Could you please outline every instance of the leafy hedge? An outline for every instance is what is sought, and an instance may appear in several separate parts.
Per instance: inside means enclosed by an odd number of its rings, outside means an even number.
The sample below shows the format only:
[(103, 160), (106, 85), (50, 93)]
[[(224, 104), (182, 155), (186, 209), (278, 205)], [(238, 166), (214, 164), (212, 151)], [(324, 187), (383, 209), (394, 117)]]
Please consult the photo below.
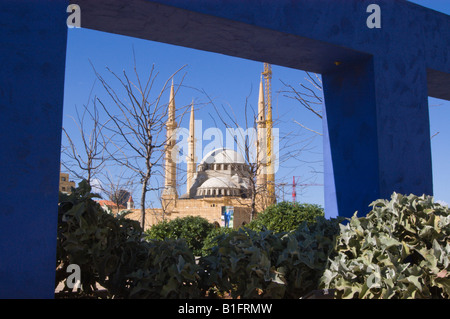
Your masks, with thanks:
[(82, 181), (70, 196), (61, 194), (59, 209), (59, 217), (57, 243), (56, 285), (65, 281), (67, 276), (66, 269), (69, 264), (76, 264), (80, 266), (82, 291), (75, 294), (79, 296), (93, 296), (98, 289), (97, 284), (107, 289), (109, 297), (120, 298), (136, 298), (140, 297), (157, 298), (179, 298), (194, 297), (198, 295), (196, 284), (198, 268), (192, 252), (183, 240), (142, 241), (142, 230), (138, 222), (126, 218), (126, 214), (116, 217), (103, 211), (99, 204), (92, 199), (99, 196), (90, 193), (91, 189), (86, 181)]
[(200, 297), (199, 280), (199, 273), (200, 269), (196, 263), (194, 255), (184, 240), (151, 240), (148, 242), (144, 242), (145, 250), (145, 254), (136, 270), (128, 275), (130, 282), (130, 290), (128, 298), (138, 298), (153, 299), (164, 298), (187, 299)]
[(226, 235), (236, 232), (234, 231), (237, 231), (232, 228), (224, 227), (214, 227), (209, 233), (203, 242), (203, 246), (201, 250), (201, 256), (208, 256), (211, 252), (214, 247), (217, 246), (218, 242), (222, 236), (220, 235)]
[(200, 259), (200, 265), (205, 271), (203, 274), (203, 282), (206, 283), (206, 287), (216, 288), (218, 292), (231, 292), (232, 297), (252, 298), (267, 297), (280, 298), (284, 293), (284, 283), (275, 265), (277, 252), (282, 250), (281, 236), (270, 231), (258, 232), (246, 229), (241, 229), (228, 234), (223, 234), (218, 240), (218, 245), (212, 248), (211, 254)]
[(335, 219), (327, 220), (323, 217), (317, 217), (315, 223), (303, 222), (297, 230), (292, 232), (274, 232), (270, 230), (256, 231), (249, 229), (243, 228), (228, 234), (223, 234), (216, 238), (217, 245), (213, 247), (209, 255), (200, 259), (200, 265), (205, 271), (202, 279), (206, 287), (214, 288), (213, 291), (224, 292), (231, 292), (232, 298), (299, 298), (312, 290), (317, 289), (320, 277), (326, 267), (328, 257), (332, 252), (334, 244), (334, 238), (339, 230), (339, 220)]
[[(151, 239), (162, 240), (167, 238), (178, 239), (182, 238), (186, 240), (187, 244), (193, 251), (196, 256), (203, 256), (207, 255), (216, 243), (215, 237), (221, 234), (234, 232), (231, 228), (217, 227), (204, 218), (196, 216), (181, 217), (170, 220), (166, 220), (154, 225), (145, 232), (145, 239)], [(324, 212), (320, 206), (312, 204), (305, 204), (286, 202), (282, 202), (270, 206), (253, 221), (245, 226), (246, 229), (251, 229), (257, 231), (270, 230), (274, 232), (281, 232), (294, 231), (304, 222), (311, 224), (315, 223), (317, 217), (324, 217)]]
[(214, 225), (204, 218), (196, 216), (186, 216), (188, 217), (178, 218), (168, 221), (163, 221), (153, 226), (145, 232), (145, 239), (151, 239), (162, 240), (170, 238), (175, 239), (179, 239), (183, 238), (187, 243), (188, 247), (192, 249), (195, 255), (198, 256), (202, 254), (203, 245), (205, 240), (214, 228)]
[(257, 218), (247, 225), (247, 228), (260, 231), (264, 229), (268, 229), (277, 232), (283, 232), (296, 230), (303, 222), (314, 223), (317, 217), (324, 216), (324, 211), (319, 205), (303, 203), (294, 203), (285, 201), (270, 206), (257, 216)]
[(384, 200), (378, 200), (372, 203), (373, 210), (365, 217), (357, 218), (356, 213), (347, 225), (341, 225), (341, 231), (337, 239), (336, 250), (337, 255), (331, 260), (331, 264), (324, 274), (321, 286), (325, 288), (337, 288), (337, 298), (344, 298), (376, 299), (383, 298), (450, 298), (450, 209), (434, 202), (432, 197), (428, 196), (419, 197), (414, 195), (406, 196), (394, 193), (390, 201)]
[(394, 194), (391, 201), (379, 200), (372, 203), (373, 210), (365, 217), (354, 216), (344, 225), (341, 219), (326, 219), (322, 216), (316, 216), (313, 222), (309, 219), (304, 221), (294, 230), (280, 232), (263, 228), (259, 230), (244, 228), (238, 230), (212, 229), (205, 238), (201, 257), (196, 264), (194, 253), (187, 240), (166, 238), (158, 240), (152, 239), (142, 240), (143, 232), (138, 222), (128, 219), (123, 215), (116, 217), (103, 211), (95, 201), (88, 184), (83, 181), (71, 195), (61, 195), (59, 211), (56, 284), (63, 282), (68, 275), (66, 271), (68, 264), (78, 264), (81, 269), (81, 282), (83, 290), (75, 296), (94, 295), (98, 284), (106, 288), (110, 298), (196, 298), (231, 293), (232, 298), (299, 298), (318, 288), (336, 289), (336, 298), (450, 298), (450, 209), (433, 202), (432, 197)]
[(314, 290), (318, 289), (321, 277), (328, 265), (329, 261), (334, 255), (335, 239), (339, 233), (339, 225), (343, 220), (342, 218), (330, 219), (323, 217), (316, 217), (316, 221), (313, 223), (304, 222), (297, 230), (288, 234), (285, 238), (286, 243), (285, 248), (278, 260), (279, 267), (284, 270), (285, 274), (284, 276), (288, 285), (285, 298), (299, 298)]

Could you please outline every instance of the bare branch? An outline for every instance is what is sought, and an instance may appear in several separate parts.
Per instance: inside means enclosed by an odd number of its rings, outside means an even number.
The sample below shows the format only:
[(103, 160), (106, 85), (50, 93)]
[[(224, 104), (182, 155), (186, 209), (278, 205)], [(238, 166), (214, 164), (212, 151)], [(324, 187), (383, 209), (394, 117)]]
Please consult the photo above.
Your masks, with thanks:
[[(168, 113), (168, 104), (160, 102), (170, 82), (185, 66), (180, 68), (164, 81), (161, 89), (154, 95), (154, 87), (158, 76), (153, 65), (145, 82), (141, 80), (141, 77), (137, 71), (135, 55), (133, 49), (134, 69), (133, 67), (134, 81), (130, 78), (124, 69), (121, 77), (107, 67), (107, 70), (120, 85), (117, 89), (112, 87), (92, 66), (97, 77), (112, 101), (112, 106), (98, 100), (110, 120), (112, 125), (108, 128), (116, 138), (111, 143), (115, 150), (109, 152), (111, 159), (134, 172), (140, 178), (141, 188), (141, 212), (142, 218), (141, 223), (144, 228), (145, 220), (146, 196), (147, 192), (160, 189), (151, 186), (151, 177), (156, 173), (164, 154), (164, 149), (168, 138), (165, 134), (166, 117)], [(185, 73), (181, 78), (181, 82), (177, 87), (177, 92), (184, 79)], [(186, 104), (184, 113), (188, 109)]]
[[(78, 139), (81, 145), (77, 145), (73, 138), (74, 134), (68, 132), (66, 128), (62, 128), (65, 138), (62, 147), (62, 165), (79, 179), (86, 179), (89, 184), (107, 160), (106, 151), (109, 141), (108, 139), (105, 139), (104, 132), (105, 127), (108, 123), (108, 120), (102, 123), (94, 97), (92, 106), (90, 105), (92, 92), (94, 85), (93, 85), (90, 92), (87, 104), (83, 106), (83, 110), (81, 115), (77, 107), (75, 110), (76, 114), (76, 118), (69, 116), (73, 121), (78, 131)], [(92, 127), (87, 127), (88, 123)]]

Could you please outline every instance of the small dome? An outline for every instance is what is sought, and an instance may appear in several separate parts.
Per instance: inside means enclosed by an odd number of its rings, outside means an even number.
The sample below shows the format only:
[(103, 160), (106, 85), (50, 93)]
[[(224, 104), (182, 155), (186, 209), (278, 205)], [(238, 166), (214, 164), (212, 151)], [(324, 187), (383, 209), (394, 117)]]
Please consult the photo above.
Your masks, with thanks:
[(200, 187), (201, 188), (239, 188), (230, 178), (222, 177), (214, 177), (205, 181)]
[(216, 149), (212, 151), (205, 155), (200, 164), (206, 163), (209, 164), (213, 163), (224, 164), (245, 164), (245, 160), (242, 155), (234, 151), (235, 150), (228, 149), (222, 148), (224, 149)]
[(212, 177), (205, 181), (197, 190), (196, 195), (199, 196), (240, 196), (241, 192), (240, 187), (234, 183), (230, 178), (226, 177)]

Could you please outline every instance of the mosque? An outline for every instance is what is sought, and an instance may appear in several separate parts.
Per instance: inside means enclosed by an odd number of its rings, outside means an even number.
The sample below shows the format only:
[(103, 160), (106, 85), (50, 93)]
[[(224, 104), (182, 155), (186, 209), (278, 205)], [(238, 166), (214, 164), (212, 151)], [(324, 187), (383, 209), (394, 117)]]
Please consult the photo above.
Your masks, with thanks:
[[(273, 188), (267, 187), (275, 177), (271, 165), (261, 158), (267, 158), (267, 127), (272, 125), (271, 118), (267, 119), (262, 77), (259, 90), (256, 149), (258, 156), (257, 163), (252, 163), (241, 154), (231, 149), (223, 148), (216, 149), (207, 153), (198, 163), (195, 151), (195, 117), (193, 104), (191, 104), (188, 143), (186, 189), (185, 194), (178, 194), (177, 187), (177, 168), (176, 161), (172, 157), (174, 147), (176, 143), (175, 131), (177, 127), (175, 120), (175, 104), (174, 87), (172, 83), (168, 108), (168, 118), (166, 124), (166, 133), (167, 141), (165, 149), (165, 165), (164, 188), (161, 198), (161, 208), (146, 210), (145, 225), (144, 230), (165, 219), (170, 220), (178, 217), (195, 216), (202, 216), (212, 223), (216, 223), (222, 226), (236, 228), (248, 222), (267, 206), (275, 202)], [(141, 221), (141, 212), (137, 208), (127, 217)]]

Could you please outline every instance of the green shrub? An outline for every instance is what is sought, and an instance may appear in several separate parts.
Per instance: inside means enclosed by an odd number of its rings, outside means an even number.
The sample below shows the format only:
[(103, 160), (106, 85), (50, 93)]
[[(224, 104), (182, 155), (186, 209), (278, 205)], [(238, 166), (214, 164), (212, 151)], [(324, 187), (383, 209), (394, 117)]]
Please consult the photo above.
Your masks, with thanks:
[(202, 248), (201, 253), (202, 256), (206, 256), (210, 254), (212, 250), (212, 248), (216, 246), (221, 235), (225, 234), (229, 234), (235, 231), (233, 228), (223, 227), (214, 227), (209, 233), (204, 240)]
[(197, 284), (198, 271), (192, 251), (183, 240), (142, 241), (142, 230), (138, 222), (126, 218), (126, 214), (116, 217), (104, 211), (93, 199), (98, 196), (90, 193), (91, 187), (83, 180), (70, 196), (62, 195), (59, 206), (59, 215), (57, 245), (57, 260), (56, 285), (65, 280), (68, 275), (66, 269), (69, 264), (76, 264), (80, 266), (82, 290), (77, 295), (95, 295), (97, 283), (107, 289), (109, 297), (120, 298), (194, 298), (199, 295)]
[(137, 267), (136, 256), (142, 248), (140, 241), (142, 231), (138, 222), (128, 219), (123, 215), (117, 218), (105, 212), (93, 199), (99, 196), (90, 193), (91, 188), (86, 181), (82, 181), (76, 189), (69, 195), (62, 194), (60, 199), (58, 219), (57, 248), (57, 262), (56, 285), (67, 277), (66, 269), (69, 264), (76, 264), (80, 266), (81, 274), (82, 294), (91, 294), (97, 290), (96, 282), (109, 290), (112, 295), (126, 295), (126, 275)]
[(356, 214), (352, 217), (347, 225), (341, 225), (341, 232), (337, 239), (336, 250), (336, 255), (332, 260), (322, 279), (321, 288), (336, 288), (337, 298), (358, 298), (362, 299), (397, 298), (401, 299), (412, 298), (450, 298), (450, 278), (449, 274), (450, 254), (450, 209), (433, 202), (433, 197), (427, 196), (418, 197), (414, 195), (406, 196), (394, 193), (390, 201), (384, 200), (378, 200), (372, 203), (372, 211), (365, 217), (357, 218)]
[(193, 251), (194, 255), (199, 256), (201, 255), (204, 241), (214, 227), (214, 225), (204, 218), (196, 216), (186, 216), (188, 217), (178, 218), (168, 221), (164, 221), (152, 226), (150, 229), (145, 232), (146, 235), (145, 239), (151, 239), (162, 240), (167, 238), (178, 239), (183, 238), (187, 244)]
[(284, 249), (279, 255), (277, 262), (278, 271), (283, 274), (286, 282), (286, 289), (285, 298), (299, 298), (314, 290), (319, 289), (320, 280), (324, 272), (328, 265), (328, 260), (334, 256), (335, 239), (339, 233), (339, 226), (343, 219), (342, 218), (328, 219), (319, 215), (314, 223), (304, 222), (294, 231), (289, 233), (283, 238), (284, 244)]
[(228, 234), (221, 234), (217, 240), (218, 245), (212, 248), (211, 254), (200, 259), (200, 265), (205, 271), (203, 279), (203, 283), (208, 287), (217, 287), (218, 292), (230, 292), (233, 298), (241, 297), (242, 298), (278, 298), (283, 295), (285, 289), (284, 284), (277, 271), (275, 266), (276, 256), (276, 251), (282, 250), (282, 243), (281, 236), (269, 231), (264, 231), (260, 232), (247, 229), (240, 229)]
[(165, 239), (167, 240), (152, 240), (143, 243), (146, 247), (146, 255), (138, 270), (128, 275), (130, 282), (130, 293), (128, 298), (132, 298), (157, 299), (161, 298), (168, 299), (188, 299), (200, 297), (200, 291), (198, 286), (199, 274), (198, 276), (199, 268), (196, 264), (194, 255), (184, 240)]
[[(450, 298), (450, 209), (433, 202), (433, 197), (393, 194), (391, 200), (378, 200), (372, 203), (372, 211), (364, 217), (353, 216), (346, 224), (341, 224), (341, 219), (325, 219), (317, 210), (311, 210), (296, 228), (288, 227), (287, 220), (299, 220), (283, 210), (290, 204), (284, 204), (270, 211), (266, 216), (279, 217), (283, 227), (267, 230), (262, 222), (269, 224), (268, 217), (261, 218), (257, 229), (243, 228), (236, 230), (215, 227), (200, 217), (191, 217), (163, 223), (146, 234), (157, 239), (142, 240), (142, 230), (138, 222), (126, 218), (126, 214), (115, 217), (105, 212), (95, 201), (89, 185), (83, 180), (70, 196), (61, 193), (58, 216), (56, 285), (68, 276), (66, 269), (69, 264), (80, 265), (82, 290), (78, 295), (95, 294), (97, 283), (106, 288), (110, 298), (197, 298), (208, 294), (230, 292), (233, 298), (298, 298), (317, 288), (336, 289), (336, 298)], [(193, 251), (203, 255), (197, 265)]]
[(212, 288), (220, 293), (229, 292), (233, 298), (299, 298), (310, 291), (318, 288), (320, 278), (326, 268), (328, 258), (333, 250), (335, 237), (339, 230), (339, 220), (327, 220), (323, 217), (317, 217), (316, 223), (303, 222), (297, 230), (292, 232), (276, 232), (269, 230), (257, 231), (246, 228), (220, 235), (215, 240), (218, 244), (213, 247), (208, 255), (200, 259), (200, 264), (204, 271), (202, 281), (205, 286)]
[(314, 223), (317, 216), (324, 216), (324, 211), (319, 205), (311, 204), (304, 204), (288, 202), (281, 202), (274, 205), (269, 206), (266, 210), (258, 215), (257, 218), (247, 225), (247, 228), (258, 230), (268, 229), (277, 232), (292, 231), (296, 229), (305, 221), (309, 223)]

